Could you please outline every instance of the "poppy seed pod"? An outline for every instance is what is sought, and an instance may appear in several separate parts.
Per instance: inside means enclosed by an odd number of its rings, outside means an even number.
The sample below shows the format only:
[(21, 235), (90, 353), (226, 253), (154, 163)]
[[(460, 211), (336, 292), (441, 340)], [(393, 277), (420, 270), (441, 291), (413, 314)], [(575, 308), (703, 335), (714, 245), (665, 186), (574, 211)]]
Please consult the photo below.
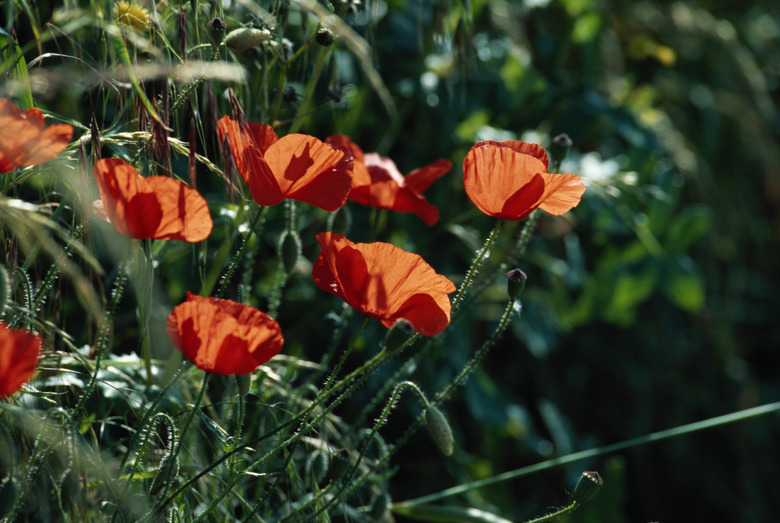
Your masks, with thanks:
[(598, 472), (592, 471), (585, 471), (582, 474), (572, 494), (572, 499), (574, 503), (582, 504), (592, 499), (603, 485), (603, 481)]
[(451, 428), (446, 418), (438, 408), (429, 404), (424, 411), (424, 417), (427, 427), (432, 438), (441, 451), (446, 456), (450, 456), (453, 452), (453, 446), (454, 440)]

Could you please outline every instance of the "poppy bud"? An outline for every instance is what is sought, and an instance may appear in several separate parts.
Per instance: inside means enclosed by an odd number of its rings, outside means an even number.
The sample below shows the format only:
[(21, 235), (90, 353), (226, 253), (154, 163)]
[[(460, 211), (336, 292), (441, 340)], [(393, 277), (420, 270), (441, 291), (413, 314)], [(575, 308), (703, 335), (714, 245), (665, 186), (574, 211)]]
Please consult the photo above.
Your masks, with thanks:
[(507, 276), (507, 290), (511, 299), (515, 300), (519, 298), (523, 291), (527, 280), (527, 276), (525, 272), (517, 268), (507, 271), (506, 278)]
[(152, 481), (149, 491), (150, 495), (154, 495), (160, 491), (165, 485), (165, 484), (173, 481), (179, 469), (178, 459), (174, 452), (168, 452), (163, 458), (160, 463), (160, 466)]
[(327, 47), (333, 44), (335, 40), (335, 36), (333, 32), (329, 29), (325, 28), (321, 28), (317, 33), (315, 37), (316, 42), (322, 46)]
[(297, 102), (303, 98), (303, 96), (297, 92), (296, 88), (292, 85), (288, 85), (284, 87), (282, 94), (283, 97), (286, 102), (291, 103)]
[(341, 448), (334, 452), (331, 457), (329, 475), (331, 481), (338, 481), (345, 475), (351, 466), (351, 456), (349, 450), (345, 448)]
[(226, 25), (224, 21), (216, 17), (207, 24), (210, 29), (215, 32), (219, 33), (225, 31)]
[(429, 431), (434, 441), (444, 455), (448, 456), (452, 455), (454, 438), (450, 426), (442, 412), (437, 408), (429, 404), (425, 409), (424, 414), (424, 418)]
[(0, 264), (0, 315), (4, 311), (10, 295), (10, 291), (9, 278), (8, 274), (4, 266)]
[(345, 206), (343, 206), (331, 213), (328, 219), (327, 231), (343, 235), (347, 235), (351, 225), (351, 215), (349, 209)]
[(230, 32), (225, 38), (225, 44), (230, 47), (239, 51), (245, 51), (268, 41), (271, 39), (271, 32), (266, 29), (260, 29), (248, 27), (243, 27)]
[(234, 374), (236, 382), (239, 392), (242, 396), (246, 396), (248, 394), (251, 384), (251, 374)]
[(573, 147), (573, 142), (569, 136), (565, 133), (561, 133), (552, 139), (552, 146), (550, 150), (551, 155), (558, 165), (563, 161), (567, 154), (569, 148)]
[(287, 274), (289, 274), (294, 270), (301, 252), (301, 242), (296, 232), (291, 232), (285, 231), (282, 236), (280, 243), (280, 249), (283, 266)]
[(385, 345), (388, 351), (393, 351), (400, 347), (409, 340), (409, 338), (415, 334), (415, 330), (410, 322), (402, 318), (399, 318), (385, 336)]
[(306, 465), (308, 474), (313, 480), (319, 484), (323, 479), (327, 473), (329, 468), (329, 458), (327, 453), (321, 450), (316, 450), (310, 454)]
[(592, 471), (585, 471), (582, 474), (572, 494), (572, 499), (574, 503), (582, 504), (588, 501), (594, 497), (603, 484), (603, 481), (598, 472)]

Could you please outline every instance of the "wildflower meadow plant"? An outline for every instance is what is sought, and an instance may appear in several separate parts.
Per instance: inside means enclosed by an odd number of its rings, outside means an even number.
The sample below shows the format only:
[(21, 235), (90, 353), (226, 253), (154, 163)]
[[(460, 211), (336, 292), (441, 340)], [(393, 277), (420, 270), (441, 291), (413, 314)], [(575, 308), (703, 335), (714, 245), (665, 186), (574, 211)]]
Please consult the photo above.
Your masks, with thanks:
[[(586, 185), (577, 174), (555, 174), (571, 141), (551, 158), (541, 145), (517, 140), (454, 142), (457, 136), (429, 132), (430, 143), (392, 147), (404, 138), (396, 102), (371, 57), (367, 27), (397, 5), (369, 8), (359, 2), (113, 2), (83, 0), (55, 8), (46, 25), (26, 3), (9, 5), (14, 27), (34, 27), (32, 39), (18, 42), (5, 30), (0, 129), (2, 257), (0, 267), (0, 519), (106, 521), (393, 521), (394, 517), (442, 521), (504, 521), (486, 498), (472, 497), (447, 505), (432, 502), (535, 471), (520, 469), (502, 475), (469, 459), (460, 424), (468, 415), (450, 407), (491, 349), (523, 321), (523, 288), (533, 286), (529, 258), (546, 259), (546, 243), (532, 244), (541, 210), (550, 215), (547, 227), (576, 227), (577, 206), (587, 201)], [(415, 458), (403, 455), (411, 441), (442, 452), (426, 454), (422, 467), (442, 471), (456, 486), (436, 494), (405, 485), (420, 498), (393, 500), (398, 473), (415, 472)], [(597, 472), (586, 472), (565, 512), (588, 502), (604, 482)], [(540, 462), (539, 470), (581, 459), (574, 455)], [(429, 91), (419, 110), (439, 103)], [(371, 111), (348, 105), (372, 98)], [(62, 60), (45, 78), (40, 76), (52, 60)], [(429, 72), (426, 90), (443, 73)]]

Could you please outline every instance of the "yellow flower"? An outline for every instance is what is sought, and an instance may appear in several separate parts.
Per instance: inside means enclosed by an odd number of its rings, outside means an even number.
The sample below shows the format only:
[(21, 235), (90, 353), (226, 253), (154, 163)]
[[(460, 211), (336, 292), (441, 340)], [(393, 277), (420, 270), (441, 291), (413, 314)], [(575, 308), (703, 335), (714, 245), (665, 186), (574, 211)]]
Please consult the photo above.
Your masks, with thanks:
[(145, 8), (141, 6), (132, 4), (126, 0), (121, 0), (114, 5), (113, 13), (116, 21), (119, 23), (132, 26), (140, 30), (144, 30), (148, 29), (149, 23), (149, 11)]

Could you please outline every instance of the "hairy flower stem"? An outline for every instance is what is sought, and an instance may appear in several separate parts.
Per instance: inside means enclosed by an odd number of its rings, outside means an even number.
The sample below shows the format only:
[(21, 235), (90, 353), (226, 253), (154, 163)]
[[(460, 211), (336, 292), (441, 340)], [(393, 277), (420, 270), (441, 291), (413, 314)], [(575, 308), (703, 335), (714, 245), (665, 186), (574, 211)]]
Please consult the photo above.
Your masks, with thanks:
[(526, 521), (525, 523), (540, 523), (554, 519), (577, 508), (580, 505), (576, 502), (574, 502), (568, 506), (546, 515)]
[[(297, 421), (305, 420), (324, 401), (340, 390), (347, 388), (328, 405), (322, 408), (322, 412), (314, 419), (302, 426), (300, 430), (282, 443), (276, 446), (244, 470), (250, 471), (261, 465), (272, 456), (291, 444), (296, 442), (304, 435), (318, 426), (322, 419), (326, 416), (347, 397), (362, 384), (380, 367), (418, 339), (421, 334), (415, 334), (396, 349), (388, 353), (384, 348), (370, 360), (348, 375), (326, 391), (321, 392), (309, 406), (294, 417), (267, 433), (235, 448), (218, 458), (203, 470), (185, 482), (172, 494), (154, 508), (153, 513), (159, 514), (179, 495), (201, 478), (235, 454), (242, 452), (286, 428)], [(234, 478), (227, 485), (228, 492), (238, 479)]]
[[(438, 393), (430, 405), (436, 407), (445, 400), (455, 387), (463, 383), (476, 366), (504, 332), (515, 309), (516, 300), (510, 300), (501, 318), (497, 327), (489, 339), (485, 341), (478, 351), (466, 365), (458, 376), (442, 392)], [(349, 495), (379, 469), (386, 464), (395, 452), (399, 450), (425, 421), (424, 414), (421, 414), (407, 429), (401, 437), (389, 448), (387, 453), (377, 460), (363, 475), (350, 485), (346, 485), (329, 500), (325, 504), (313, 517), (327, 509), (335, 501)]]
[(226, 287), (232, 276), (236, 268), (243, 258), (245, 252), (249, 245), (249, 240), (262, 220), (266, 207), (263, 206), (259, 208), (252, 221), (246, 235), (244, 237), (242, 244), (225, 274), (222, 278), (217, 293), (217, 298), (223, 298)]
[(154, 271), (151, 250), (151, 244), (149, 240), (143, 240), (143, 245), (141, 249), (137, 249), (135, 263), (136, 271), (136, 287), (137, 303), (141, 325), (142, 347), (142, 356), (145, 368), (147, 385), (153, 385), (153, 370), (151, 360), (151, 336), (149, 327), (153, 306), (153, 299)]
[[(384, 425), (391, 411), (399, 400), (400, 395), (404, 388), (410, 388), (415, 391), (425, 407), (429, 407), (430, 403), (425, 395), (419, 387), (414, 383), (410, 381), (403, 381), (396, 385), (386, 405), (363, 444), (355, 461), (343, 478), (342, 483), (347, 485), (349, 480), (359, 469), (360, 464), (369, 446), (377, 434), (380, 427)], [(331, 482), (326, 487), (297, 507), (295, 510), (279, 521), (281, 523), (293, 519), (305, 509), (318, 502), (335, 488), (336, 483)], [(316, 516), (319, 512), (312, 516)]]
[(459, 289), (452, 306), (453, 311), (457, 308), (467, 289), (470, 285), (484, 257), (486, 257), (496, 240), (502, 224), (502, 220), (497, 220), (482, 248), (478, 252), (467, 273)]

